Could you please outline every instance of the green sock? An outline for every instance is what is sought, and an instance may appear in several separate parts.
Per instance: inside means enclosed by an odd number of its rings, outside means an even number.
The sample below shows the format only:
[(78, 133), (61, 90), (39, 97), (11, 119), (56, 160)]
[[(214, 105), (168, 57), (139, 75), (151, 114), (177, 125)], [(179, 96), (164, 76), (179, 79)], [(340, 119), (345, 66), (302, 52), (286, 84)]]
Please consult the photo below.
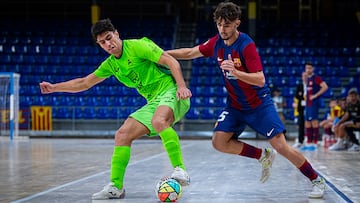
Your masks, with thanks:
[(185, 166), (182, 159), (182, 153), (181, 151), (179, 138), (175, 130), (171, 127), (168, 128), (159, 133), (164, 147), (167, 152), (168, 156), (173, 167), (179, 166), (181, 168), (185, 170)]
[(130, 159), (130, 147), (128, 146), (115, 146), (112, 158), (111, 165), (111, 175), (110, 179), (118, 189), (121, 189), (123, 186), (125, 171)]

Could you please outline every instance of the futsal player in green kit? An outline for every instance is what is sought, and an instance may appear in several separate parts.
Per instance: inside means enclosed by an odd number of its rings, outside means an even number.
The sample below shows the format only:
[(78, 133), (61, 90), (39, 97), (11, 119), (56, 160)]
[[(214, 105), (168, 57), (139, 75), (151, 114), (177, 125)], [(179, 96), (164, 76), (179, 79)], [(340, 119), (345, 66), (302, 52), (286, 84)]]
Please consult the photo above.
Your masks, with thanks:
[(110, 55), (96, 70), (85, 77), (73, 79), (68, 81), (52, 84), (48, 82), (43, 82), (39, 83), (42, 94), (46, 94), (56, 92), (70, 92), (75, 93), (87, 90), (99, 83), (112, 76), (116, 77), (119, 81), (128, 87), (134, 88), (147, 100), (147, 104), (138, 110), (129, 115), (120, 128), (115, 132), (115, 144), (111, 162), (111, 168), (110, 183), (103, 188), (100, 192), (93, 194), (92, 199), (109, 199), (124, 198), (125, 194), (124, 184), (124, 177), (126, 169), (130, 159), (131, 149), (131, 145), (134, 140), (144, 135), (152, 136), (159, 135), (173, 167), (174, 171), (170, 176), (177, 180), (184, 186), (190, 184), (190, 178), (186, 171), (182, 157), (179, 138), (175, 130), (172, 128), (173, 124), (181, 119), (189, 109), (190, 103), (191, 92), (186, 86), (179, 63), (148, 38), (125, 40), (120, 39), (119, 34), (109, 19), (103, 19), (94, 24), (91, 29), (92, 35), (97, 44)]

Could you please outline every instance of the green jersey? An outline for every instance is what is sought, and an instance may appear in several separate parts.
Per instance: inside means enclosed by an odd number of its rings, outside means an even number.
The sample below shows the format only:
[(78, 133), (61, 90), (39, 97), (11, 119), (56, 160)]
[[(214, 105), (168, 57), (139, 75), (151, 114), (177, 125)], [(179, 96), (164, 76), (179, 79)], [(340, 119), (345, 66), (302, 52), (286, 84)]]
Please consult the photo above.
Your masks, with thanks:
[(123, 40), (123, 47), (122, 54), (120, 58), (111, 55), (93, 72), (97, 77), (106, 78), (114, 76), (122, 83), (128, 87), (132, 88), (136, 88), (139, 93), (148, 101), (152, 100), (154, 98), (159, 94), (164, 91), (175, 86), (175, 82), (168, 67), (158, 64), (160, 57), (163, 52), (163, 50), (147, 37), (139, 39)]

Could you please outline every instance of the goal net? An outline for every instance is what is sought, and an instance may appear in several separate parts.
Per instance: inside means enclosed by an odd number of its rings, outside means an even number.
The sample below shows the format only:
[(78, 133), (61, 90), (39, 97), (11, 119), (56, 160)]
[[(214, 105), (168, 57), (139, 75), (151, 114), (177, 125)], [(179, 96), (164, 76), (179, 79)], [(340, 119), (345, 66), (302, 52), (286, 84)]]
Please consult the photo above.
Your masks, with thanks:
[(0, 136), (9, 136), (11, 140), (15, 137), (17, 137), (19, 132), (19, 88), (20, 74), (11, 72), (0, 72), (0, 110), (1, 114), (0, 121)]

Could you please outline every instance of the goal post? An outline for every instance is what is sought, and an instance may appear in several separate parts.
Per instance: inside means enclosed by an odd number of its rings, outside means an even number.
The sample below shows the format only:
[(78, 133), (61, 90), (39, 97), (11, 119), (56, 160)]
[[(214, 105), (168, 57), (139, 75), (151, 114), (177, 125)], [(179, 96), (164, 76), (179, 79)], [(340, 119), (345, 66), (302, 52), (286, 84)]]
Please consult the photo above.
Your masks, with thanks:
[(19, 135), (19, 94), (20, 78), (20, 74), (12, 72), (0, 72), (0, 105), (1, 115), (0, 132), (0, 136), (9, 136), (11, 141), (12, 140)]

